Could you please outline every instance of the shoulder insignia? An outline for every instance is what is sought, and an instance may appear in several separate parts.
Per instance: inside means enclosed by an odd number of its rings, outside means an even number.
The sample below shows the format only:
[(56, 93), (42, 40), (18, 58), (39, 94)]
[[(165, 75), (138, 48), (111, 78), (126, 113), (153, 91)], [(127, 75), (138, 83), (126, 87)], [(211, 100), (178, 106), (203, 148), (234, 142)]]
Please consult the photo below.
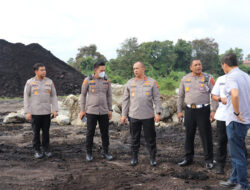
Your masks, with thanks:
[(83, 85), (86, 85), (87, 84), (87, 80), (86, 78), (83, 82)]
[(212, 76), (210, 79), (210, 83), (214, 86), (215, 82)]
[(155, 81), (155, 84), (158, 89), (159, 87), (157, 81)]

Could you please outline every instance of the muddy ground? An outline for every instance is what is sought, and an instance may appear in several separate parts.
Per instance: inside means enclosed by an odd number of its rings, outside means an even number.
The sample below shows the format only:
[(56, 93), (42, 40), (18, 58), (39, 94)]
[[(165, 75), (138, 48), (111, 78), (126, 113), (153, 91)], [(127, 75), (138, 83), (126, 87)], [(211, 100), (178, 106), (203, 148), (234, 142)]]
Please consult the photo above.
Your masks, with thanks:
[[(3, 190), (91, 190), (135, 190), (162, 190), (167, 189), (172, 190), (195, 189), (214, 190), (225, 189), (218, 186), (219, 181), (226, 180), (230, 175), (231, 171), (230, 158), (226, 164), (226, 175), (215, 175), (215, 169), (209, 171), (204, 168), (203, 154), (198, 134), (195, 141), (196, 147), (195, 160), (194, 164), (185, 168), (181, 168), (176, 164), (182, 160), (184, 140), (184, 130), (181, 125), (161, 128), (157, 128), (158, 164), (155, 168), (149, 165), (149, 158), (143, 137), (139, 157), (139, 164), (134, 167), (129, 166), (130, 158), (130, 143), (128, 126), (119, 127), (110, 125), (110, 150), (116, 160), (110, 161), (104, 160), (101, 156), (101, 142), (99, 130), (96, 131), (95, 142), (93, 153), (94, 157), (94, 161), (90, 163), (85, 162), (85, 150), (84, 152), (86, 128), (73, 126), (65, 126), (51, 125), (51, 145), (53, 157), (37, 160), (33, 158), (32, 145), (32, 133), (30, 123), (5, 125), (1, 123), (3, 116), (10, 112), (22, 107), (22, 100), (14, 100), (0, 101), (0, 189)], [(250, 139), (248, 136), (246, 145), (249, 145)], [(247, 147), (249, 152), (250, 147)]]

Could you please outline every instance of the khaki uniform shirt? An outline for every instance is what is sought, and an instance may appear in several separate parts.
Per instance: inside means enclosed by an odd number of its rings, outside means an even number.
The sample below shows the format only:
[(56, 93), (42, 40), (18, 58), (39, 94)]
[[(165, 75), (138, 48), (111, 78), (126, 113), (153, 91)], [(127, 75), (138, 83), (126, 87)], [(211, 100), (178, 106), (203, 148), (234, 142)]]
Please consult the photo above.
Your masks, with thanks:
[(124, 91), (122, 107), (122, 116), (128, 116), (132, 118), (139, 119), (146, 119), (153, 118), (155, 114), (154, 113), (153, 102), (155, 105), (156, 113), (161, 113), (162, 107), (161, 109), (161, 104), (160, 95), (158, 87), (157, 82), (151, 78), (145, 76), (144, 80), (137, 80), (134, 78), (129, 80), (126, 84)]
[(50, 112), (58, 111), (58, 106), (56, 90), (54, 84), (52, 80), (46, 77), (42, 80), (38, 80), (35, 76), (27, 81), (24, 90), (24, 109), (25, 113), (30, 113), (33, 115), (47, 115), (52, 113)]
[[(177, 111), (178, 113), (182, 111), (182, 107), (184, 102), (187, 104), (194, 104), (198, 105), (205, 104), (210, 104), (210, 94), (215, 83), (213, 77), (207, 74), (203, 73), (199, 76), (195, 76), (194, 77), (192, 73), (188, 74), (182, 78), (179, 88), (179, 95), (177, 103)], [(212, 107), (214, 107), (214, 102), (213, 100)]]
[[(109, 111), (112, 111), (112, 93), (111, 84), (109, 80), (106, 80), (102, 78), (93, 78), (91, 81), (89, 76), (83, 82), (82, 86), (81, 95), (81, 99), (80, 103), (81, 107), (81, 111), (85, 112), (89, 114), (102, 115), (108, 114)], [(88, 99), (86, 102), (87, 93), (88, 95)]]

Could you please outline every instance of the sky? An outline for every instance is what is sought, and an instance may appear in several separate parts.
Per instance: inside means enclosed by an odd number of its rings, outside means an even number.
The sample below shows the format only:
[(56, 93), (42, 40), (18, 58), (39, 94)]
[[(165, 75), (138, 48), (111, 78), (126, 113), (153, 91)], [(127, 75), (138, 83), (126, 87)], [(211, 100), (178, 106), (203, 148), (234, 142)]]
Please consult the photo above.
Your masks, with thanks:
[(15, 43), (20, 42), (27, 45), (31, 43), (38, 43), (52, 52), (55, 56), (64, 61), (68, 61), (71, 57), (75, 58), (78, 48), (92, 44), (96, 44), (99, 52), (103, 54), (107, 59), (116, 58), (116, 51), (126, 39), (136, 37), (139, 43), (158, 40), (159, 41), (169, 40), (175, 42), (179, 39), (183, 39), (189, 41), (208, 37), (214, 39), (219, 45), (220, 54), (231, 48), (237, 47), (243, 49), (244, 57), (250, 53), (250, 0), (141, 0), (36, 0), (11, 0), (5, 1), (1, 0), (0, 5), (1, 9), (0, 14), (0, 39), (4, 39), (10, 42)]

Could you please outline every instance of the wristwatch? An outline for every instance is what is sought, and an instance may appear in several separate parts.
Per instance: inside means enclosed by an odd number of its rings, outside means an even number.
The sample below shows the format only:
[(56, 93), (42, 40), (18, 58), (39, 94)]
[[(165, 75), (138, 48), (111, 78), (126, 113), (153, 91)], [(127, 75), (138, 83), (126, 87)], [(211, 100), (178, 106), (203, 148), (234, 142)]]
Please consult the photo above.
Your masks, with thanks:
[(239, 116), (240, 115), (240, 111), (239, 113), (234, 112), (233, 111), (234, 115)]
[(219, 97), (218, 100), (218, 102), (221, 102), (221, 97)]

